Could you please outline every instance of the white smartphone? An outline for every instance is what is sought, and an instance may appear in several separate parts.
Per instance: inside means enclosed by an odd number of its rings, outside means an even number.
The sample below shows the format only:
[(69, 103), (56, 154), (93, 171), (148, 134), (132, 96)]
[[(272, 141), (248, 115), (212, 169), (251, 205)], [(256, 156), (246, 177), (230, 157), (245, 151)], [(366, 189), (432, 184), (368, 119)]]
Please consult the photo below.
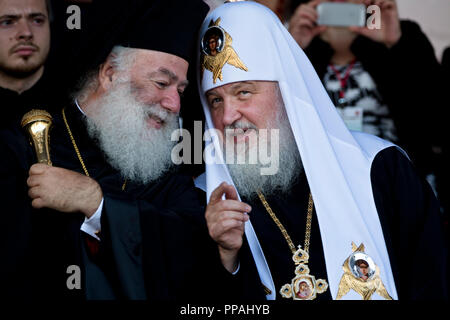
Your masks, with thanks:
[(364, 26), (366, 22), (366, 9), (365, 5), (361, 4), (346, 3), (336, 2), (325, 2), (317, 5), (318, 19), (318, 25), (339, 26)]

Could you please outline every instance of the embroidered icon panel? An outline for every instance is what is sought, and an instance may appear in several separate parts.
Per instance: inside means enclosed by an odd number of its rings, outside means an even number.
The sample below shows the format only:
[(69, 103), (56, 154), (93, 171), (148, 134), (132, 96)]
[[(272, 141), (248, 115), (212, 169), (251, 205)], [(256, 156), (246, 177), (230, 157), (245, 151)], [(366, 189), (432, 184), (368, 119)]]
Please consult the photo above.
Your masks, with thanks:
[(210, 24), (201, 41), (201, 72), (202, 76), (205, 69), (212, 72), (213, 81), (214, 85), (218, 79), (223, 81), (222, 68), (227, 64), (248, 72), (248, 69), (242, 61), (232, 46), (232, 37), (221, 27), (219, 25), (221, 19), (219, 18), (215, 21), (211, 20)]
[(359, 294), (363, 300), (371, 300), (373, 294), (376, 293), (387, 300), (392, 300), (392, 297), (388, 293), (380, 277), (380, 270), (371, 257), (365, 253), (365, 248), (362, 242), (358, 248), (352, 241), (352, 252), (348, 258), (343, 262), (343, 269), (344, 273), (341, 278), (336, 299), (339, 300), (351, 290), (353, 290)]

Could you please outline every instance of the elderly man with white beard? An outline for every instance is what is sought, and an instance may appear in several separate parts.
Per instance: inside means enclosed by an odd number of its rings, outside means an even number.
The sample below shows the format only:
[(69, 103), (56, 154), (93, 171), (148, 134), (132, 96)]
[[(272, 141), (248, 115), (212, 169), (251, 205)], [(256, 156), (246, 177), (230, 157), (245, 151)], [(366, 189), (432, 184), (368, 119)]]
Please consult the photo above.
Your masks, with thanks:
[[(71, 104), (54, 114), (49, 146), (52, 165), (38, 163), (23, 130), (19, 127), (2, 131), (1, 183), (2, 187), (1, 199), (5, 214), (28, 217), (28, 225), (23, 225), (27, 238), (16, 239), (10, 234), (3, 245), (13, 245), (13, 241), (21, 241), (24, 248), (19, 260), (7, 262), (8, 267), (1, 272), (3, 290), (7, 290), (11, 298), (54, 299), (149, 299), (168, 300), (185, 297), (188, 281), (199, 281), (190, 273), (203, 271), (197, 267), (193, 251), (199, 246), (193, 243), (197, 238), (207, 234), (203, 219), (203, 209), (191, 177), (174, 166), (170, 156), (173, 143), (171, 137), (172, 131), (179, 128), (178, 116), (181, 104), (181, 95), (188, 85), (187, 72), (195, 43), (196, 32), (207, 11), (207, 6), (201, 1), (156, 1), (135, 1), (130, 7), (134, 12), (118, 25), (118, 35), (104, 60), (85, 76)], [(29, 275), (15, 273), (13, 265), (26, 264), (30, 267)], [(197, 287), (190, 287), (189, 295), (194, 298)], [(164, 25), (164, 34), (157, 32)], [(142, 225), (146, 232), (140, 232)], [(3, 257), (4, 262), (11, 257)]]
[[(391, 143), (369, 134), (349, 131), (337, 112), (308, 58), (273, 12), (256, 2), (225, 3), (208, 14), (200, 30), (201, 48), (198, 81), (210, 142), (205, 148), (206, 176), (195, 180), (207, 193), (206, 218), (210, 236), (215, 240), (223, 266), (234, 276), (236, 287), (234, 298), (239, 297), (246, 301), (265, 300), (289, 300), (293, 303), (303, 300), (388, 300), (447, 299), (447, 254), (438, 202), (427, 182), (420, 178), (413, 164), (402, 150)], [(260, 160), (251, 164), (252, 153), (263, 154), (278, 146), (279, 152), (278, 171), (264, 175), (265, 164)], [(208, 46), (209, 39), (218, 36), (216, 52), (213, 56)], [(237, 157), (244, 155), (248, 163), (240, 164), (227, 154), (238, 151)], [(418, 288), (415, 278), (427, 275), (431, 278)], [(277, 133), (273, 135), (263, 134), (264, 130)]]

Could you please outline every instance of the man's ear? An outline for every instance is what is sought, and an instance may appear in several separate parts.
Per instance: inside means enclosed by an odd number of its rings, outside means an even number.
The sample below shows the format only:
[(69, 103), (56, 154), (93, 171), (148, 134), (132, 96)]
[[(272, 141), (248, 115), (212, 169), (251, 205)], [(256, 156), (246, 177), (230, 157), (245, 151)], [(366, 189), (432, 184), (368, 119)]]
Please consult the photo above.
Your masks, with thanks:
[(108, 91), (109, 89), (112, 85), (114, 79), (117, 75), (117, 71), (115, 65), (113, 64), (113, 60), (115, 57), (113, 54), (109, 55), (106, 61), (100, 66), (99, 71), (98, 80), (99, 78), (99, 87), (104, 91)]

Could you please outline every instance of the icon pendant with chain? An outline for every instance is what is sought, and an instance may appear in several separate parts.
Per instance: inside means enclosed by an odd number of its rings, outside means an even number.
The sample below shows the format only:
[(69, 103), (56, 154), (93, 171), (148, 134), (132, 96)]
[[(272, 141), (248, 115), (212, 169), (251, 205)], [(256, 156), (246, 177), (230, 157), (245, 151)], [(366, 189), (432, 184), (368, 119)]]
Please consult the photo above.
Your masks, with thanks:
[(304, 249), (301, 248), (301, 245), (296, 249), (289, 235), (284, 227), (274, 213), (262, 193), (258, 191), (258, 195), (267, 212), (280, 230), (285, 238), (290, 248), (293, 255), (292, 258), (296, 266), (295, 271), (295, 276), (290, 283), (283, 285), (280, 291), (281, 297), (296, 300), (313, 300), (320, 294), (326, 291), (328, 287), (327, 281), (322, 279), (316, 279), (310, 272), (308, 265), (309, 257), (309, 248), (311, 232), (312, 216), (313, 209), (314, 207), (311, 193), (309, 196), (306, 225)]
[(313, 275), (309, 275), (310, 271), (308, 265), (309, 254), (299, 246), (297, 251), (294, 254), (292, 258), (294, 260), (296, 267), (295, 272), (296, 276), (292, 279), (291, 283), (283, 285), (280, 291), (281, 296), (285, 298), (291, 298), (295, 300), (312, 300), (316, 298), (317, 294), (320, 294), (326, 291), (328, 287), (327, 281), (322, 279), (316, 279)]

